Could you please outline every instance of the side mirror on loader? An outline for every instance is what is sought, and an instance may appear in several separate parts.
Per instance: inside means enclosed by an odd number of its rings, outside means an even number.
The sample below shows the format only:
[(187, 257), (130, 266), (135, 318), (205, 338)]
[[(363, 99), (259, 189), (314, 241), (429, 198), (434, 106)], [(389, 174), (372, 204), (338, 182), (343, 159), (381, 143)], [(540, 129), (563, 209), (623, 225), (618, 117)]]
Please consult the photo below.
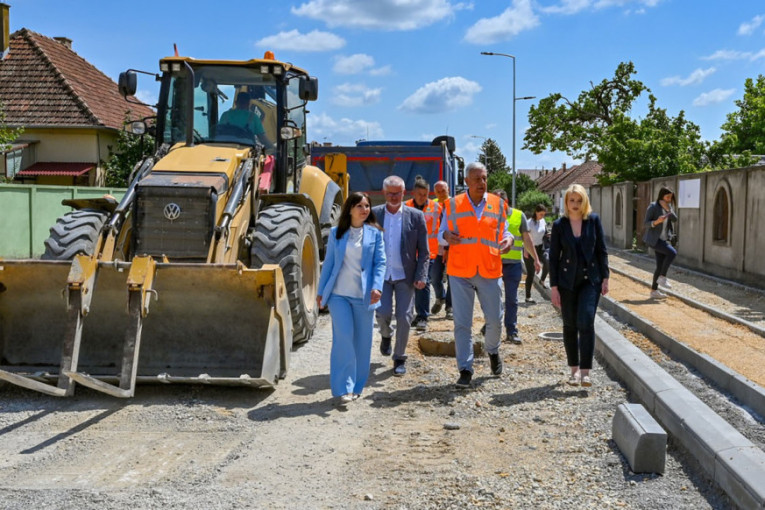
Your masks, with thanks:
[(120, 94), (124, 97), (131, 96), (135, 95), (137, 88), (137, 77), (136, 73), (132, 69), (127, 71), (123, 72), (119, 75), (118, 87)]
[(317, 99), (318, 95), (318, 78), (314, 77), (309, 77), (301, 76), (299, 84), (299, 96), (301, 100), (309, 101), (313, 101)]

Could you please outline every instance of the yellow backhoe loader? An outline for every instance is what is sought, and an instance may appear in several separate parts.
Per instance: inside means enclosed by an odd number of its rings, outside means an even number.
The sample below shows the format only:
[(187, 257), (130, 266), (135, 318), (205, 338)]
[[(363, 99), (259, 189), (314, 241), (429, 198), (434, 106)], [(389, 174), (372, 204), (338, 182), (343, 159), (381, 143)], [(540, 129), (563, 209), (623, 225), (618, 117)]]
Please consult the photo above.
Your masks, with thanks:
[[(318, 97), (318, 79), (267, 52), (264, 58), (245, 61), (200, 60), (177, 56), (160, 59), (161, 85), (156, 117), (131, 124), (136, 135), (149, 130), (156, 139), (156, 153), (136, 165), (124, 198), (65, 201), (72, 209), (51, 228), (42, 260), (0, 260), (0, 380), (52, 395), (69, 397), (77, 383), (118, 397), (133, 397), (137, 382), (147, 381), (272, 386), (287, 373), (292, 345), (310, 339), (317, 321), (316, 295), (320, 262), (330, 227), (336, 222), (345, 193), (329, 176), (307, 163), (306, 103)], [(127, 99), (135, 95), (137, 84), (137, 70), (121, 73), (118, 88)], [(341, 172), (333, 174), (338, 183), (348, 178)]]

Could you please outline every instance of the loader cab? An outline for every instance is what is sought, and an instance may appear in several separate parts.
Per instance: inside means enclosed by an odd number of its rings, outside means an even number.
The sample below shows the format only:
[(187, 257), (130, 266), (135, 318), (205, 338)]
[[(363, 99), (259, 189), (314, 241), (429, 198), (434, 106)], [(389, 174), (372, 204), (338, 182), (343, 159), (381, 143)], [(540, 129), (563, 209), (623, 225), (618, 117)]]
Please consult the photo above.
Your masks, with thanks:
[(157, 146), (175, 147), (179, 145), (219, 144), (251, 147), (256, 154), (262, 152), (275, 157), (275, 170), (271, 193), (294, 193), (299, 187), (302, 170), (307, 163), (306, 122), (306, 103), (317, 98), (317, 80), (301, 70), (272, 59), (241, 61), (203, 61), (181, 57), (170, 57), (159, 62), (162, 73), (157, 126)]

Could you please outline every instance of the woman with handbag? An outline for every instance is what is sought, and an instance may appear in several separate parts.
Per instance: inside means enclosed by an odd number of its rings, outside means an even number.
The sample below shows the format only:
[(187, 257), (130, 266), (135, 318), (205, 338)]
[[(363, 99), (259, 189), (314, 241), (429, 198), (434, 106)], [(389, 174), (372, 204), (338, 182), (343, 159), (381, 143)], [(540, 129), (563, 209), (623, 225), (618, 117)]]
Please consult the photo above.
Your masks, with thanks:
[(645, 229), (643, 241), (654, 250), (656, 258), (656, 267), (653, 278), (650, 296), (655, 299), (663, 299), (668, 296), (659, 290), (659, 285), (669, 290), (672, 286), (667, 279), (667, 271), (678, 253), (671, 243), (675, 234), (673, 222), (677, 222), (678, 218), (672, 207), (672, 203), (674, 195), (670, 189), (662, 187), (659, 192), (656, 202), (650, 204), (647, 210), (645, 218)]

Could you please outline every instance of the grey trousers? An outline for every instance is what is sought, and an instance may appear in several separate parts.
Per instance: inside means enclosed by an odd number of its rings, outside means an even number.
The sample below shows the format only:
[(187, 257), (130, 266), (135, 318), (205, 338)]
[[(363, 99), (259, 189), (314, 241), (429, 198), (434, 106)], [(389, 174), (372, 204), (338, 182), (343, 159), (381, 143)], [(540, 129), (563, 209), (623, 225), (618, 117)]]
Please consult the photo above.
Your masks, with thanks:
[[(415, 289), (413, 285), (404, 280), (388, 281), (384, 282), (380, 306), (375, 310), (381, 337), (392, 338), (394, 333), (396, 338), (392, 354), (393, 360), (407, 360), (406, 351), (413, 314), (413, 309)], [(394, 294), (395, 296), (395, 310), (396, 324), (395, 331), (391, 324), (394, 315), (393, 306)]]

